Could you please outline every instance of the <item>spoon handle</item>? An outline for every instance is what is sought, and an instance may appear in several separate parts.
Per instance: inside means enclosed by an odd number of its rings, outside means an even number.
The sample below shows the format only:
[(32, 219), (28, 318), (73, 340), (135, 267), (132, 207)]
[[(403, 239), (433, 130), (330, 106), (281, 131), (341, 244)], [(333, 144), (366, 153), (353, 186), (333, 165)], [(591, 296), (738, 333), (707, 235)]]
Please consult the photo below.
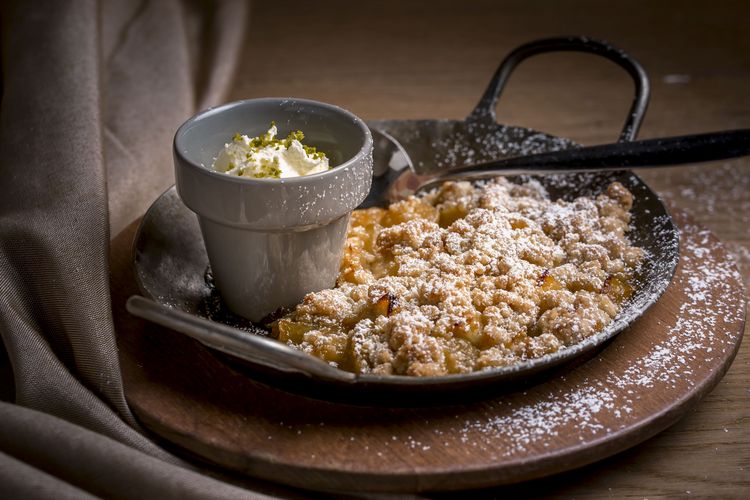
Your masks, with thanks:
[(300, 351), (295, 350), (278, 341), (245, 332), (223, 324), (207, 320), (177, 309), (170, 308), (147, 298), (135, 295), (129, 298), (126, 304), (127, 311), (136, 316), (187, 335), (217, 350), (276, 371), (297, 373), (339, 383), (351, 383), (356, 378), (354, 374), (336, 369), (319, 359)]
[(734, 158), (750, 155), (750, 128), (726, 131), (606, 144), (486, 162), (455, 168), (445, 172), (446, 175), (469, 172), (477, 172), (489, 170), (515, 170), (536, 171), (573, 170), (577, 171), (669, 166)]

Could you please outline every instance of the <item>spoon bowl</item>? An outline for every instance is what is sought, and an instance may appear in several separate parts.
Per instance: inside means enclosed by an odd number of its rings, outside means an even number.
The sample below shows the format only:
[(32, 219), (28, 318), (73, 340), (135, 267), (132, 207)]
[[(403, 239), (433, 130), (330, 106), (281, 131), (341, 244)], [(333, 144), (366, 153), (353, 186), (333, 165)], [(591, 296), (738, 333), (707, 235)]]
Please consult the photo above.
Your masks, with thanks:
[(408, 154), (398, 141), (386, 132), (370, 127), (373, 140), (373, 178), (371, 188), (368, 195), (358, 208), (367, 208), (375, 206), (381, 206), (388, 200), (387, 194), (390, 187), (403, 172), (413, 171), (414, 167)]

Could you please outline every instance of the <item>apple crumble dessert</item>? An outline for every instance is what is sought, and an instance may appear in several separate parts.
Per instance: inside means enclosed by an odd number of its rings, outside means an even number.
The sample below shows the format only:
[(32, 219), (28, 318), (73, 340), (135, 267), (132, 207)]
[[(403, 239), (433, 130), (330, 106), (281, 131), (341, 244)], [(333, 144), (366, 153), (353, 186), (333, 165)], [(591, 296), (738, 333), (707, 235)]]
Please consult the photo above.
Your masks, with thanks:
[(337, 286), (307, 295), (300, 305), (272, 325), (275, 338), (318, 357), (342, 369), (358, 373), (428, 376), (468, 372), (509, 365), (548, 354), (582, 341), (606, 327), (618, 313), (622, 303), (631, 293), (630, 279), (645, 253), (627, 241), (632, 195), (623, 185), (614, 182), (599, 196), (551, 201), (542, 185), (533, 180), (519, 185), (500, 178), (478, 185), (465, 182), (446, 182), (441, 188), (421, 197), (413, 197), (385, 208), (372, 208), (353, 212)]

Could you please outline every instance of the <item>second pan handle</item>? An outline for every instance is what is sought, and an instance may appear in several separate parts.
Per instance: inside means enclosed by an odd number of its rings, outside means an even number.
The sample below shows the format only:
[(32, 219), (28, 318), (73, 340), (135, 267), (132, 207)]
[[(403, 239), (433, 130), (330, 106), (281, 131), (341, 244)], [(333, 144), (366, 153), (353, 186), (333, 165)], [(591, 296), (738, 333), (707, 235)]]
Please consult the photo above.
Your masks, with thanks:
[(618, 141), (631, 141), (635, 139), (642, 123), (648, 105), (650, 94), (650, 87), (648, 78), (642, 66), (628, 54), (606, 42), (585, 37), (577, 36), (542, 39), (522, 45), (509, 54), (500, 65), (479, 102), (468, 119), (489, 119), (496, 122), (495, 108), (501, 93), (514, 69), (521, 61), (538, 54), (563, 51), (568, 51), (590, 53), (609, 59), (627, 71), (634, 83), (634, 98), (627, 118)]

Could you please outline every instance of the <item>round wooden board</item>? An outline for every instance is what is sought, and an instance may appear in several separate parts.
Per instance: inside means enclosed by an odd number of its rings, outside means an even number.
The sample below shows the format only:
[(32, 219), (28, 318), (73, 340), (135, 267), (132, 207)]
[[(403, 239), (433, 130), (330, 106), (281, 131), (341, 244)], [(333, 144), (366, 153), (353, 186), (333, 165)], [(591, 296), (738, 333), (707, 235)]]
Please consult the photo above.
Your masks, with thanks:
[(467, 404), (426, 408), (369, 408), (340, 405), (298, 397), (259, 384), (231, 370), (203, 346), (187, 337), (132, 318), (124, 310), (124, 300), (136, 290), (124, 250), (132, 240), (134, 225), (113, 241), (113, 283), (120, 284), (112, 293), (127, 400), (145, 427), (194, 455), (236, 471), (298, 487), (321, 490), (410, 492), (475, 488), (517, 482), (568, 470), (607, 457), (649, 438), (675, 422), (720, 381), (738, 350), (745, 323), (745, 299), (740, 277), (719, 241), (710, 233), (692, 223), (683, 213), (677, 213), (675, 219), (681, 230), (681, 260), (672, 284), (654, 307), (589, 361), (528, 389)]

